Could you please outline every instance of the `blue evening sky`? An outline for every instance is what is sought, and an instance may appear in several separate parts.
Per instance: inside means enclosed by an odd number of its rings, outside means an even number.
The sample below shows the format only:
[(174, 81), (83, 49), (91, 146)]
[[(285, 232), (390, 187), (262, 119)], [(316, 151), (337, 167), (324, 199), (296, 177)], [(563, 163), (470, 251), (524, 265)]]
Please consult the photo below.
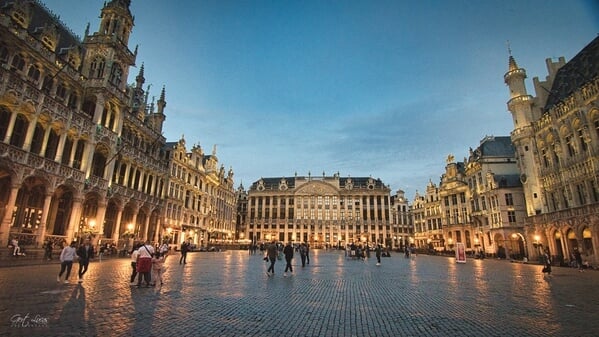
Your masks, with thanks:
[[(486, 135), (509, 136), (513, 120), (507, 110), (508, 90), (502, 80), (508, 66), (507, 40), (518, 65), (528, 70), (528, 93), (535, 95), (530, 79), (546, 77), (545, 59), (563, 56), (568, 60), (599, 34), (599, 1), (591, 0), (422, 1), (323, 1), (132, 0), (131, 9), (136, 21), (129, 44), (131, 51), (138, 45), (137, 67), (131, 68), (128, 82), (132, 84), (142, 62), (145, 67), (146, 86), (151, 84), (150, 95), (159, 97), (162, 86), (166, 86), (166, 120), (163, 131), (168, 141), (176, 141), (184, 134), (188, 149), (198, 142), (208, 154), (216, 143), (218, 162), (234, 169), (236, 188), (241, 182), (246, 188), (261, 177), (290, 177), (297, 175), (329, 176), (337, 172), (343, 177), (371, 176), (380, 179), (394, 191), (402, 188), (411, 200), (416, 191), (423, 192), (430, 179), (438, 185), (448, 153), (461, 161)], [(91, 33), (97, 30), (103, 0), (44, 0), (45, 4), (78, 36), (82, 36), (89, 21)]]

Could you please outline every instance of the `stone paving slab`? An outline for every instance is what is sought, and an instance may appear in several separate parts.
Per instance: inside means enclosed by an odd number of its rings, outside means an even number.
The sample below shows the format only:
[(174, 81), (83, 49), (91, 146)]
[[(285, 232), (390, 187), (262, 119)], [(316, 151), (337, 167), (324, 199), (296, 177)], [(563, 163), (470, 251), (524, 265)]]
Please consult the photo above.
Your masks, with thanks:
[(599, 336), (599, 272), (589, 271), (581, 273), (569, 268), (555, 268), (552, 277), (543, 276), (540, 266), (493, 260), (468, 260), (466, 264), (456, 264), (452, 258), (419, 255), (414, 259), (406, 259), (399, 255), (382, 259), (382, 266), (376, 266), (374, 259), (364, 261), (346, 260), (342, 251), (325, 251), (313, 250), (311, 264), (303, 268), (295, 258), (293, 276), (283, 277), (284, 261), (277, 261), (275, 277), (265, 275), (267, 265), (260, 254), (251, 256), (246, 251), (228, 251), (217, 253), (190, 253), (187, 265), (179, 265), (177, 255), (167, 257), (164, 286), (156, 288), (138, 288), (129, 286), (130, 265), (128, 259), (114, 259), (91, 263), (89, 272), (81, 286), (74, 281), (78, 265), (74, 264), (70, 285), (56, 283), (57, 264), (0, 268), (0, 336), (336, 336)]

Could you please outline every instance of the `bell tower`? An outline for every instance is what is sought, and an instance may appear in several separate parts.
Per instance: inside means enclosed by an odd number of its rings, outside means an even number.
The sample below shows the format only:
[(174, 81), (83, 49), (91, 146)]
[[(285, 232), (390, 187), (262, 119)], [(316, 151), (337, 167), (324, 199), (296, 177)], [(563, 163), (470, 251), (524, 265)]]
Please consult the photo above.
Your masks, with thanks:
[(508, 109), (513, 116), (514, 129), (511, 133), (511, 139), (516, 151), (518, 166), (521, 174), (520, 179), (522, 183), (526, 200), (527, 214), (529, 216), (546, 212), (541, 191), (541, 185), (537, 171), (537, 166), (535, 162), (535, 156), (538, 151), (536, 147), (535, 137), (533, 125), (536, 119), (534, 115), (533, 108), (534, 101), (532, 96), (527, 94), (525, 83), (526, 73), (525, 69), (519, 68), (510, 50), (508, 65), (508, 71), (504, 76), (504, 80), (509, 89), (510, 94), (510, 98), (507, 104)]
[(112, 0), (105, 3), (101, 11), (99, 29), (90, 36), (86, 30), (86, 35), (83, 42), (86, 52), (85, 61), (82, 68), (82, 74), (88, 79), (92, 80), (88, 84), (93, 87), (97, 87), (106, 86), (118, 89), (115, 93), (120, 92), (124, 92), (129, 72), (129, 67), (135, 64), (136, 55), (130, 51), (127, 44), (134, 24), (134, 19), (129, 8), (131, 0)]

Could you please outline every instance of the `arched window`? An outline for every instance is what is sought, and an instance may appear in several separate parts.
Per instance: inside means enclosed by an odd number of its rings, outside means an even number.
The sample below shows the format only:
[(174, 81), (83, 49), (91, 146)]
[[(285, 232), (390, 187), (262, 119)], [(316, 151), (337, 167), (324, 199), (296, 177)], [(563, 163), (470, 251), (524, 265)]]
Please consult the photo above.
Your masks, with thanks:
[(11, 64), (11, 65), (14, 69), (19, 71), (23, 71), (25, 66), (25, 62), (24, 59), (21, 54), (15, 54), (13, 58)]
[(10, 122), (11, 114), (6, 108), (2, 107), (0, 107), (0, 141), (2, 141), (5, 139), (8, 128)]
[(594, 247), (593, 247), (591, 231), (589, 228), (584, 228), (583, 233), (583, 245), (585, 253), (585, 254), (590, 255), (594, 255)]
[(41, 73), (38, 66), (36, 65), (31, 65), (28, 72), (27, 77), (28, 75), (29, 79), (36, 83), (39, 81), (41, 74)]
[(94, 154), (93, 158), (92, 167), (92, 175), (102, 178), (104, 178), (104, 174), (106, 163), (107, 158), (103, 151), (99, 151), (97, 150)]
[(102, 78), (104, 74), (105, 63), (104, 59), (100, 57), (96, 57), (92, 62), (90, 65), (90, 67), (88, 75), (90, 78)]
[(17, 147), (21, 147), (23, 146), (29, 124), (29, 122), (23, 115), (18, 115), (16, 119), (15, 124), (12, 135), (11, 134), (10, 144)]
[(48, 139), (46, 148), (45, 157), (49, 159), (54, 160), (56, 156), (59, 141), (59, 137), (55, 130), (51, 129), (50, 132)]
[(41, 155), (41, 148), (42, 148), (45, 131), (45, 129), (38, 123), (36, 125), (34, 133), (31, 144), (30, 152), (36, 154)]

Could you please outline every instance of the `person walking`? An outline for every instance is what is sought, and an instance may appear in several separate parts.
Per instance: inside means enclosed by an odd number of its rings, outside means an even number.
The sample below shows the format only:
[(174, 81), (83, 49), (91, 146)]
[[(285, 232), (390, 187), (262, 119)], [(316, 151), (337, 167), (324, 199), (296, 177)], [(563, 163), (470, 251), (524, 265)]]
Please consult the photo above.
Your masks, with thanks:
[(582, 256), (579, 249), (576, 246), (574, 249), (574, 256), (578, 269), (579, 273), (583, 271), (583, 265)]
[(77, 251), (78, 260), (79, 264), (79, 270), (78, 274), (79, 276), (78, 282), (81, 283), (83, 282), (83, 276), (88, 269), (89, 264), (90, 260), (94, 258), (94, 249), (91, 243), (89, 238), (84, 240), (84, 244), (79, 247)]
[(551, 268), (552, 261), (551, 260), (551, 256), (549, 252), (549, 248), (546, 248), (544, 251), (544, 256), (543, 254), (544, 260), (544, 265), (543, 270), (542, 268), (543, 273), (547, 273), (548, 276), (551, 276), (552, 269)]
[(379, 266), (381, 265), (381, 251), (382, 253), (381, 245), (379, 244), (377, 244), (375, 249), (375, 253), (377, 260), (377, 261), (376, 265)]
[(273, 242), (267, 247), (267, 256), (270, 262), (270, 265), (266, 273), (269, 277), (274, 276), (275, 272), (274, 266), (277, 259), (278, 252), (277, 245), (275, 241), (271, 241)]
[(150, 243), (148, 239), (145, 243), (138, 248), (138, 255), (139, 253), (136, 266), (138, 274), (139, 273), (137, 286), (138, 288), (142, 286), (142, 277), (146, 287), (149, 287), (151, 282), (152, 255), (154, 253), (154, 249)]
[(186, 264), (186, 258), (189, 248), (189, 244), (186, 240), (185, 242), (181, 243), (180, 249), (181, 251), (181, 255), (179, 264)]
[(66, 274), (64, 282), (65, 284), (69, 283), (68, 279), (69, 279), (72, 267), (73, 261), (77, 257), (77, 252), (75, 247), (76, 245), (76, 241), (72, 241), (70, 245), (63, 248), (60, 255), (61, 268), (59, 273), (57, 277), (57, 282), (61, 282), (61, 278), (66, 269)]
[(138, 274), (137, 271), (137, 260), (139, 256), (139, 246), (140, 245), (136, 244), (133, 246), (133, 250), (131, 253), (131, 261), (132, 273), (130, 277), (130, 285), (135, 285), (135, 279)]
[(307, 248), (305, 243), (302, 243), (299, 249), (302, 266), (303, 267), (305, 267), (306, 261), (307, 252)]
[(283, 252), (286, 262), (286, 267), (284, 273), (284, 277), (287, 277), (287, 274), (288, 270), (291, 274), (293, 271), (292, 265), (291, 263), (294, 256), (294, 249), (291, 243), (292, 242), (288, 242), (286, 246), (284, 247)]

